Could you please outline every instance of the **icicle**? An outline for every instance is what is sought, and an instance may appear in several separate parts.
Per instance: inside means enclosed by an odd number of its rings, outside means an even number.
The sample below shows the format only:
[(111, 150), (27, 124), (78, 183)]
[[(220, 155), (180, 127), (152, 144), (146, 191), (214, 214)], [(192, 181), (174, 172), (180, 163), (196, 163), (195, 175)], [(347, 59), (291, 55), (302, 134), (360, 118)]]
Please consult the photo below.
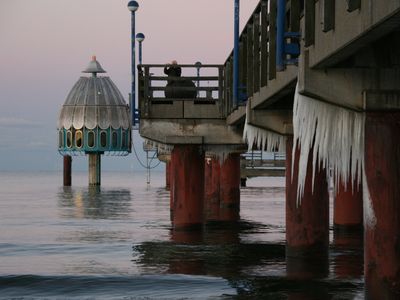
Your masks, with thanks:
[(228, 157), (230, 153), (233, 153), (242, 152), (243, 148), (241, 145), (206, 145), (204, 146), (203, 146), (205, 153), (206, 151), (205, 156), (210, 158), (214, 158), (218, 159), (219, 163), (222, 164)]
[(362, 180), (363, 184), (363, 205), (364, 221), (364, 225), (370, 227), (368, 228), (373, 228), (376, 224), (376, 219), (370, 195), (366, 177), (365, 170), (363, 170)]
[(165, 144), (156, 142), (151, 140), (145, 139), (144, 142), (146, 146), (150, 148), (157, 149), (158, 153), (171, 153), (174, 147), (173, 145)]
[(298, 86), (297, 84), (294, 101), (293, 122), (294, 137), (293, 158), (297, 144), (300, 149), (299, 168), (297, 194), (297, 202), (304, 193), (304, 186), (307, 169), (308, 158), (311, 149), (313, 148), (312, 175), (312, 187), (314, 187), (314, 180), (317, 167), (320, 165), (327, 170), (327, 176), (330, 169), (334, 180), (336, 194), (338, 184), (340, 179), (346, 185), (349, 180), (358, 184), (361, 182), (364, 159), (364, 114), (345, 109), (316, 100), (298, 93)]
[(247, 142), (248, 146), (248, 151), (252, 150), (253, 146), (256, 146), (260, 150), (270, 152), (285, 152), (286, 142), (285, 136), (254, 126), (248, 123), (247, 118), (247, 113), (246, 115), (246, 119), (243, 134), (243, 138), (244, 142)]

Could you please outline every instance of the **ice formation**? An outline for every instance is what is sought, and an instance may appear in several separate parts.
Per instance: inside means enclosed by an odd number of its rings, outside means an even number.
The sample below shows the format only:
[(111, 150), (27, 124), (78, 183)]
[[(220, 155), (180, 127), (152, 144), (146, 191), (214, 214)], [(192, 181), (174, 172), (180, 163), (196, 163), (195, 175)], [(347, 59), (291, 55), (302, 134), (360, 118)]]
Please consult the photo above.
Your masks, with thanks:
[(144, 143), (147, 148), (151, 149), (156, 150), (160, 153), (171, 153), (173, 149), (173, 145), (165, 144), (156, 142), (148, 139), (144, 139)]
[(364, 169), (362, 177), (363, 191), (362, 197), (363, 195), (363, 206), (364, 224), (370, 227), (374, 227), (376, 223), (376, 219), (373, 208), (369, 190), (366, 176), (365, 171)]
[(206, 151), (205, 155), (206, 157), (210, 157), (218, 159), (219, 163), (222, 164), (228, 157), (230, 153), (235, 153), (242, 152), (243, 148), (241, 145), (205, 145), (207, 146), (203, 146), (205, 153)]
[(300, 148), (299, 168), (297, 194), (298, 202), (304, 192), (304, 185), (307, 169), (308, 156), (311, 150), (313, 151), (312, 173), (312, 186), (314, 186), (314, 179), (317, 166), (320, 165), (333, 175), (335, 187), (335, 192), (340, 179), (345, 185), (351, 181), (360, 184), (363, 172), (364, 156), (364, 131), (365, 115), (361, 113), (322, 102), (298, 93), (298, 86), (296, 86), (293, 114), (293, 123), (294, 137), (293, 156), (297, 144)]
[(247, 113), (246, 115), (246, 119), (243, 134), (243, 139), (248, 145), (248, 151), (252, 150), (253, 146), (255, 146), (260, 150), (270, 152), (285, 152), (286, 144), (286, 140), (285, 136), (249, 124), (247, 118)]

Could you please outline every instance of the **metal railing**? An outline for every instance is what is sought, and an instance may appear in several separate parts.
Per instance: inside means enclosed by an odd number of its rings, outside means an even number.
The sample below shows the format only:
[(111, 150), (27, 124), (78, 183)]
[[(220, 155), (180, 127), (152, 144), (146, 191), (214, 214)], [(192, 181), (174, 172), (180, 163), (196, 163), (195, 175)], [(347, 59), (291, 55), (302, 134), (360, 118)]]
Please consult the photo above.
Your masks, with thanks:
[[(277, 49), (277, 0), (261, 0), (246, 24), (240, 36), (239, 47), (239, 97), (238, 101), (239, 105), (244, 104), (246, 100), (254, 94), (259, 92), (261, 88), (267, 86), (269, 81), (276, 79), (277, 65), (277, 57), (276, 53)], [(300, 26), (300, 16), (303, 4), (298, 0), (288, 0), (286, 3), (284, 32), (299, 32)], [(233, 92), (233, 53), (232, 51), (224, 63), (225, 71), (225, 78), (224, 91), (226, 102), (226, 111), (227, 115), (237, 108), (233, 103), (232, 90)], [(283, 38), (289, 43), (298, 43), (298, 36), (284, 36)], [(297, 55), (293, 54), (283, 54), (289, 62)]]
[[(180, 103), (175, 112), (181, 108), (183, 110), (190, 105), (208, 105), (217, 106), (219, 113), (218, 117), (226, 117), (224, 110), (224, 65), (187, 65), (189, 64), (175, 65), (174, 67), (182, 69), (182, 76), (168, 76), (164, 74), (164, 68), (169, 65), (153, 64), (138, 65), (139, 75), (138, 73), (139, 97), (139, 105), (141, 118), (151, 118), (154, 105), (176, 105)], [(165, 117), (169, 117), (167, 111)]]

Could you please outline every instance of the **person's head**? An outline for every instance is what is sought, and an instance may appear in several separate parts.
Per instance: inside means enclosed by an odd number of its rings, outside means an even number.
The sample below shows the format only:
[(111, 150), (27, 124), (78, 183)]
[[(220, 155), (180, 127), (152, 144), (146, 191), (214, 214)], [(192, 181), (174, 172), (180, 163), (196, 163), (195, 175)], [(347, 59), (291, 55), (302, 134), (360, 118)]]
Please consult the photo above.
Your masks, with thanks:
[(176, 60), (172, 60), (171, 64), (173, 65), (177, 65), (178, 64)]

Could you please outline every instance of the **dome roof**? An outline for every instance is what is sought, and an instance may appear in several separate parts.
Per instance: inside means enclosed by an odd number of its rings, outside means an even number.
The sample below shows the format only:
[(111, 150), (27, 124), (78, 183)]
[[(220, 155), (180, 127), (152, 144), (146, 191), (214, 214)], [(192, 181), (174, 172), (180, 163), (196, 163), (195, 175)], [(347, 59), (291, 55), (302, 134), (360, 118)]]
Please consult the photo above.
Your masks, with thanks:
[(67, 97), (61, 110), (58, 122), (58, 129), (64, 128), (68, 129), (72, 127), (76, 129), (80, 129), (84, 127), (91, 129), (98, 127), (104, 129), (111, 127), (115, 129), (121, 128), (126, 129), (130, 129), (131, 125), (129, 108), (124, 100), (122, 95), (118, 89), (109, 77), (97, 77), (96, 74), (100, 70), (96, 69), (92, 77), (81, 77), (75, 84)]

